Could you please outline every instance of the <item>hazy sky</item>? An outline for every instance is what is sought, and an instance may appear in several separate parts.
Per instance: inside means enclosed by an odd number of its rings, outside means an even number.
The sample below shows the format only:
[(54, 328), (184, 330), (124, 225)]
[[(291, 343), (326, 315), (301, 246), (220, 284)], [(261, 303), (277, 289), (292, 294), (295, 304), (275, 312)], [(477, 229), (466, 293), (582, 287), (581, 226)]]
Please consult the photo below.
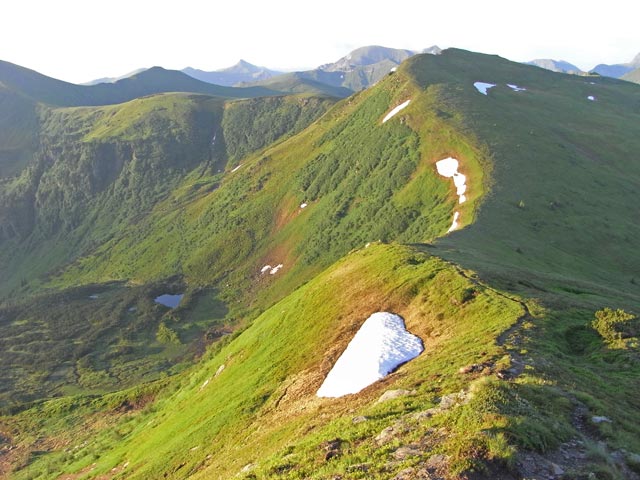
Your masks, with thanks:
[(118, 76), (140, 67), (160, 66), (179, 70), (187, 66), (208, 70), (230, 66), (242, 58), (255, 64), (282, 69), (306, 69), (337, 60), (356, 47), (375, 44), (398, 48), (421, 49), (436, 44), (443, 48), (457, 47), (480, 52), (497, 54), (515, 61), (548, 58), (567, 60), (586, 70), (600, 63), (620, 63), (630, 61), (640, 50), (640, 2), (633, 0), (610, 0), (603, 2), (568, 0), (509, 1), (425, 0), (321, 0), (314, 2), (284, 0), (182, 1), (113, 0), (94, 2), (90, 0), (3, 0), (0, 4), (0, 58), (67, 81), (82, 82), (105, 76)]

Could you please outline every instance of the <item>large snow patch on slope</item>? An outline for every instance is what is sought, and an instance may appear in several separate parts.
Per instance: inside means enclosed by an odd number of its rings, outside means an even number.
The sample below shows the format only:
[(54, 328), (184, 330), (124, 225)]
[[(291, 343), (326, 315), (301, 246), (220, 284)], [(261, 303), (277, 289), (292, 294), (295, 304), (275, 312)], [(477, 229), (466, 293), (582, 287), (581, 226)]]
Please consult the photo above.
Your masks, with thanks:
[(386, 312), (378, 312), (373, 314), (366, 320), (337, 361), (318, 391), (316, 396), (323, 397), (340, 397), (344, 395), (356, 393), (390, 373), (400, 365), (418, 356), (424, 349), (420, 338), (408, 332), (405, 328), (404, 321), (400, 316)]

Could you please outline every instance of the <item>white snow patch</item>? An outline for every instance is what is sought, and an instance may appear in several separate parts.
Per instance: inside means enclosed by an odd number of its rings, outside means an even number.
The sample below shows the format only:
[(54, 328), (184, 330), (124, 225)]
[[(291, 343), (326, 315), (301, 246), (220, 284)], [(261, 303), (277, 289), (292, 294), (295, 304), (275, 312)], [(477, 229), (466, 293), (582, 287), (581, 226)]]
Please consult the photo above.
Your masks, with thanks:
[(526, 91), (527, 89), (523, 87), (520, 87), (514, 84), (507, 84), (508, 87), (512, 89), (512, 90), (517, 92), (520, 91)]
[(596, 99), (595, 97), (590, 95), (590, 96), (587, 97), (587, 99), (591, 101), (595, 101)]
[(454, 184), (456, 187), (457, 195), (463, 195), (466, 191), (466, 176), (460, 173), (455, 173), (453, 176)]
[(438, 173), (442, 176), (449, 178), (454, 176), (457, 172), (459, 163), (458, 160), (451, 157), (449, 157), (436, 162), (436, 166)]
[[(458, 168), (459, 164), (458, 160), (451, 157), (436, 162), (436, 169), (441, 176), (448, 178), (453, 178), (454, 184), (456, 188), (456, 193), (459, 197), (459, 205), (467, 201), (466, 193), (467, 188), (466, 181), (466, 176), (458, 172)], [(460, 214), (459, 212), (455, 212), (452, 224), (448, 232), (450, 232), (458, 228), (458, 221)]]
[(200, 390), (204, 389), (209, 383), (211, 379), (212, 378), (207, 378), (209, 379), (206, 379), (202, 385), (201, 384)]
[(231, 173), (234, 173), (235, 172), (242, 167), (242, 164), (239, 165), (235, 167), (235, 168), (231, 170)]
[(394, 116), (400, 111), (408, 106), (411, 100), (410, 99), (392, 109), (384, 118), (382, 122), (383, 123), (384, 123)]
[(301, 204), (300, 207), (302, 209), (306, 208), (309, 205), (305, 202)]
[(373, 314), (367, 319), (338, 359), (317, 393), (317, 397), (329, 397), (333, 398), (355, 393), (383, 378), (400, 365), (418, 356), (424, 349), (421, 339), (406, 330), (403, 319), (399, 316), (388, 312), (378, 312)]
[(457, 229), (458, 227), (458, 221), (460, 214), (457, 210), (454, 214), (453, 221), (451, 226), (448, 231), (449, 232), (450, 232)]
[(270, 265), (266, 265), (262, 267), (260, 271), (261, 274), (265, 273), (267, 271), (272, 269), (272, 266)]
[(481, 93), (485, 95), (489, 94), (488, 93), (488, 89), (497, 86), (494, 84), (482, 82), (474, 82), (474, 87)]
[(93, 295), (89, 295), (88, 298), (94, 300), (99, 298), (100, 297), (96, 294), (91, 294)]
[(278, 264), (277, 266), (272, 268), (269, 273), (272, 275), (276, 274), (283, 266), (283, 264)]
[(390, 72), (395, 72), (397, 71), (397, 67), (394, 67), (390, 69)]

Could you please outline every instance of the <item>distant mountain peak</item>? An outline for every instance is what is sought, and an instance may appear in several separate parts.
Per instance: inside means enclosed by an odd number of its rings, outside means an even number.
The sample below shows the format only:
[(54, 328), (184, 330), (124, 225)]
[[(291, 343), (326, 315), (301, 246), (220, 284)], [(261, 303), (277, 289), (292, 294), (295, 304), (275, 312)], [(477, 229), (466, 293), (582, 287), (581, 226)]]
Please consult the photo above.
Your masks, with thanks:
[(216, 71), (221, 72), (243, 74), (254, 74), (264, 72), (269, 70), (264, 67), (261, 67), (253, 64), (241, 58), (235, 65), (222, 69)]
[(563, 60), (545, 59), (535, 59), (525, 63), (531, 65), (537, 66), (551, 71), (565, 73), (582, 73), (580, 68), (568, 62)]
[(255, 65), (241, 58), (237, 63), (229, 67), (212, 71), (205, 71), (188, 67), (182, 70), (182, 72), (194, 78), (208, 83), (226, 86), (237, 86), (271, 78), (281, 74), (282, 72), (275, 71), (267, 68)]
[(131, 77), (135, 76), (147, 70), (146, 68), (139, 68), (120, 76), (116, 77), (105, 77), (86, 82), (81, 85), (88, 85), (86, 86), (94, 85), (102, 83), (114, 83), (120, 80)]
[(347, 72), (351, 71), (358, 67), (377, 64), (384, 61), (399, 64), (406, 59), (418, 53), (411, 50), (390, 48), (377, 45), (372, 45), (363, 47), (357, 48), (335, 62), (322, 65), (317, 69), (329, 72), (339, 72), (337, 71)]
[(639, 53), (627, 64), (630, 66), (635, 68), (640, 67), (640, 53)]

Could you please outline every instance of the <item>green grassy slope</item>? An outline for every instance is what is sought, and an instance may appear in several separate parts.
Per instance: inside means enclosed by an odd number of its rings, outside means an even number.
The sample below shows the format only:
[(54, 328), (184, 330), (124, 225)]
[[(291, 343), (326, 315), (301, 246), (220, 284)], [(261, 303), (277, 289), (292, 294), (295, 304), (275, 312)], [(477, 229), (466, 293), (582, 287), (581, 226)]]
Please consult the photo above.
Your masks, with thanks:
[[(585, 296), (607, 288), (637, 297), (640, 291), (634, 282), (640, 267), (635, 253), (640, 225), (637, 209), (629, 208), (629, 196), (640, 183), (640, 165), (636, 154), (640, 149), (640, 89), (633, 85), (609, 79), (597, 79), (557, 75), (497, 58), (458, 51), (439, 56), (420, 56), (409, 61), (407, 67), (421, 85), (440, 99), (439, 108), (457, 128), (481, 139), (491, 153), (491, 190), (474, 225), (438, 241), (438, 253), (486, 274), (519, 276), (535, 285), (537, 277), (544, 275), (547, 288), (575, 288)], [(472, 85), (476, 81), (499, 84), (485, 96), (478, 93)], [(506, 83), (526, 87), (527, 91), (513, 92)]]
[[(291, 96), (226, 103), (214, 97), (186, 94), (163, 94), (113, 106), (42, 110), (37, 122), (42, 124), (37, 155), (20, 175), (5, 180), (0, 191), (0, 268), (3, 273), (0, 282), (5, 299), (0, 305), (0, 323), (3, 334), (2, 362), (12, 366), (4, 370), (0, 399), (2, 405), (76, 390), (93, 391), (113, 390), (153, 376), (203, 349), (203, 333), (221, 321), (227, 313), (205, 313), (207, 306), (223, 305), (210, 290), (189, 290), (183, 310), (171, 313), (150, 303), (152, 298), (176, 278), (140, 288), (89, 285), (76, 290), (41, 292), (42, 274), (51, 272), (117, 234), (131, 230), (160, 203), (160, 209), (171, 210), (176, 198), (169, 194), (178, 186), (181, 202), (215, 188), (226, 165), (233, 166), (239, 157), (303, 129), (335, 101), (328, 97)], [(163, 324), (176, 333), (178, 342), (161, 342), (156, 338)], [(88, 295), (104, 290), (112, 293), (95, 302)], [(86, 381), (78, 370), (81, 363), (87, 373), (101, 373)], [(183, 293), (187, 287), (181, 284), (177, 290)]]
[[(244, 465), (258, 460), (267, 477), (283, 460), (276, 455), (273, 465), (261, 461), (267, 453), (287, 452), (288, 463), (298, 456), (305, 459), (294, 477), (324, 478), (327, 473), (348, 471), (351, 462), (379, 450), (369, 435), (391, 424), (404, 414), (432, 405), (438, 395), (461, 389), (468, 380), (456, 374), (458, 368), (471, 357), (496, 363), (506, 352), (492, 342), (496, 334), (511, 326), (523, 312), (521, 306), (487, 289), (473, 285), (448, 264), (405, 247), (374, 244), (352, 254), (258, 317), (254, 324), (201, 364), (200, 368), (185, 376), (172, 394), (125, 428), (131, 434), (116, 441), (93, 432), (87, 445), (61, 461), (72, 461), (71, 470), (92, 464), (99, 451), (100, 456), (90, 475), (97, 475), (127, 463), (123, 474), (128, 478), (186, 478), (198, 472), (205, 478), (227, 478), (237, 474)], [(367, 315), (379, 310), (395, 311), (404, 316), (408, 329), (424, 338), (426, 352), (385, 381), (371, 386), (356, 397), (336, 400), (315, 398), (315, 393), (335, 358)], [(337, 431), (349, 447), (339, 464), (325, 464), (315, 451)], [(377, 406), (374, 401), (388, 388), (416, 389), (409, 398)], [(360, 426), (352, 426), (349, 418), (366, 414), (371, 420)], [(61, 467), (38, 462), (36, 468), (25, 470), (24, 475), (33, 475), (40, 469)], [(382, 464), (373, 466), (371, 473), (385, 466), (382, 457), (388, 446), (375, 455)], [(436, 375), (443, 380), (436, 382), (425, 380)], [(395, 441), (410, 440), (408, 432)], [(304, 437), (305, 446), (294, 447)], [(294, 461), (288, 469), (298, 470)]]
[(0, 182), (7, 177), (17, 174), (28, 162), (37, 149), (37, 133), (39, 129), (38, 107), (35, 102), (5, 87), (0, 82)]
[[(124, 232), (150, 211), (186, 178), (186, 191), (191, 195), (203, 188), (215, 188), (219, 173), (230, 160), (235, 161), (239, 155), (264, 147), (267, 143), (300, 130), (327, 109), (333, 102), (331, 98), (293, 97), (264, 98), (225, 109), (223, 100), (213, 97), (184, 94), (166, 94), (138, 99), (123, 105), (44, 110), (39, 117), (43, 125), (38, 139), (40, 146), (29, 166), (18, 176), (6, 180), (0, 193), (0, 213), (3, 229), (0, 263), (10, 276), (2, 278), (0, 289), (7, 292), (22, 280), (28, 281), (91, 248), (118, 232)], [(265, 119), (269, 118), (269, 133), (265, 134)]]

